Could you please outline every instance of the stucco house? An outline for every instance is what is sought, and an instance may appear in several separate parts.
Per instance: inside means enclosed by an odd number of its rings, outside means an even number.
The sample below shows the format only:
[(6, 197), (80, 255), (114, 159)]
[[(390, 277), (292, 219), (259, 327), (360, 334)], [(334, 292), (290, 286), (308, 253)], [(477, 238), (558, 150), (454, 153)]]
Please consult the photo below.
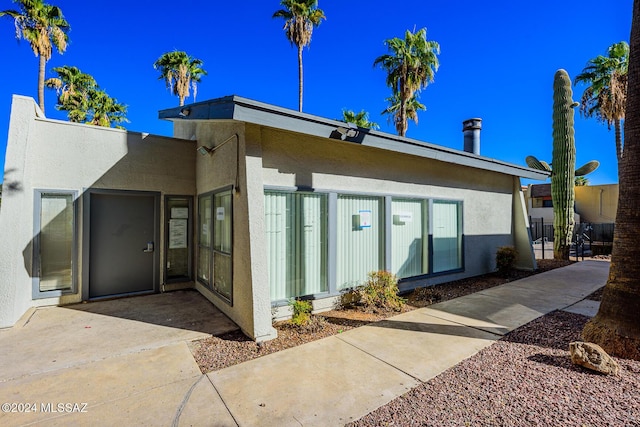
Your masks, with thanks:
[(232, 319), (249, 336), (259, 341), (276, 337), (271, 319), (288, 314), (287, 300), (293, 297), (310, 298), (316, 311), (331, 307), (343, 291), (363, 281), (369, 271), (387, 269), (401, 277), (401, 290), (493, 272), (497, 247), (514, 244), (519, 250), (518, 267), (535, 268), (520, 178), (547, 179), (544, 172), (479, 156), (479, 119), (465, 126), (465, 138), (476, 153), (452, 149), (371, 130), (238, 97), (231, 96), (160, 111), (159, 118), (172, 121), (175, 135), (171, 138), (47, 119), (31, 98), (13, 96), (0, 217), (0, 327), (10, 327), (32, 307), (75, 303), (109, 297), (195, 288)]

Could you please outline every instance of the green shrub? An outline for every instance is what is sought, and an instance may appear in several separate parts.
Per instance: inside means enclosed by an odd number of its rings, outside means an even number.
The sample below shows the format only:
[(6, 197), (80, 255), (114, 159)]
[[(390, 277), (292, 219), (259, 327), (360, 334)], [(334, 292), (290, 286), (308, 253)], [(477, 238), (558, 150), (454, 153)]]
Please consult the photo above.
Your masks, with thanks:
[(291, 299), (289, 302), (289, 306), (292, 307), (293, 312), (291, 320), (291, 324), (297, 326), (304, 326), (309, 323), (311, 318), (312, 306), (311, 302), (302, 300)]
[(498, 248), (496, 255), (496, 266), (499, 273), (503, 275), (507, 275), (514, 267), (518, 254), (517, 250), (512, 246), (504, 246)]
[(400, 310), (405, 302), (404, 298), (398, 297), (398, 290), (397, 279), (395, 275), (386, 271), (369, 272), (367, 282), (356, 289), (361, 304), (367, 307), (374, 308), (372, 307), (389, 309)]

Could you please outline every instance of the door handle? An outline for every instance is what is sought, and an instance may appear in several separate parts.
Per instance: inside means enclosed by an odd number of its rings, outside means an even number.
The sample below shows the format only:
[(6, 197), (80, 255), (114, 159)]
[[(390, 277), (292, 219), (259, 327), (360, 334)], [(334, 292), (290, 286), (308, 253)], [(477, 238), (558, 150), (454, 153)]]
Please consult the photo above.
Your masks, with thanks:
[(151, 253), (154, 252), (154, 243), (152, 242), (148, 242), (146, 248), (143, 249), (143, 252), (147, 253)]

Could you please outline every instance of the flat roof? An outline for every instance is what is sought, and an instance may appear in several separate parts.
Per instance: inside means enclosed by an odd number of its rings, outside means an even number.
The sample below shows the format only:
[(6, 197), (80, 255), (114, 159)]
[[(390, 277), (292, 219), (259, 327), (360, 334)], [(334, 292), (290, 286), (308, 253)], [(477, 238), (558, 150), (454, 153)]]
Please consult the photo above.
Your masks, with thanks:
[(355, 143), (365, 146), (471, 167), (530, 179), (543, 180), (547, 179), (550, 173), (485, 157), (471, 153), (417, 140), (368, 129), (359, 128), (346, 123), (268, 104), (237, 96), (233, 95), (159, 111), (159, 118), (172, 121), (177, 120), (234, 120), (315, 136)]

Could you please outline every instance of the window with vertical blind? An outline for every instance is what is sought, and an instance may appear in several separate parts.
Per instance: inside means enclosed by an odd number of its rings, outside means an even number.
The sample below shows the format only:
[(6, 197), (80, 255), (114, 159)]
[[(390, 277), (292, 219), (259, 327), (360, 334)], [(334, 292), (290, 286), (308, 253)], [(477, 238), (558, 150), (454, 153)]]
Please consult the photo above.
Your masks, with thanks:
[(336, 271), (337, 277), (336, 282), (338, 290), (353, 287), (362, 283), (366, 279), (369, 272), (376, 271), (384, 269), (384, 198), (378, 197), (347, 195), (338, 195), (337, 204), (337, 258)]
[(270, 290), (271, 300), (275, 301), (327, 292), (327, 194), (296, 192), (265, 191), (265, 222)]
[(399, 278), (403, 278), (428, 274), (428, 240), (428, 211), (429, 205), (428, 200), (404, 198), (393, 198), (391, 208), (392, 216), (391, 233), (392, 257), (391, 264), (392, 272)]
[(200, 282), (229, 302), (232, 302), (233, 286), (233, 268), (232, 264), (233, 242), (233, 218), (232, 195), (231, 188), (204, 195), (198, 196), (198, 250), (197, 277)]
[(34, 281), (33, 286), (33, 298), (45, 298), (75, 291), (76, 242), (76, 223), (75, 192), (53, 191), (44, 191), (36, 190), (35, 195), (35, 214), (33, 256)]
[(433, 271), (434, 273), (458, 269), (462, 268), (462, 215), (460, 202), (434, 200), (433, 205), (432, 219), (433, 227)]
[(270, 292), (272, 302), (277, 304), (288, 299), (325, 293), (333, 295), (362, 284), (370, 272), (388, 270), (401, 279), (460, 271), (463, 267), (463, 247), (462, 202), (406, 197), (398, 197), (275, 190), (266, 189), (264, 193), (265, 225)]

